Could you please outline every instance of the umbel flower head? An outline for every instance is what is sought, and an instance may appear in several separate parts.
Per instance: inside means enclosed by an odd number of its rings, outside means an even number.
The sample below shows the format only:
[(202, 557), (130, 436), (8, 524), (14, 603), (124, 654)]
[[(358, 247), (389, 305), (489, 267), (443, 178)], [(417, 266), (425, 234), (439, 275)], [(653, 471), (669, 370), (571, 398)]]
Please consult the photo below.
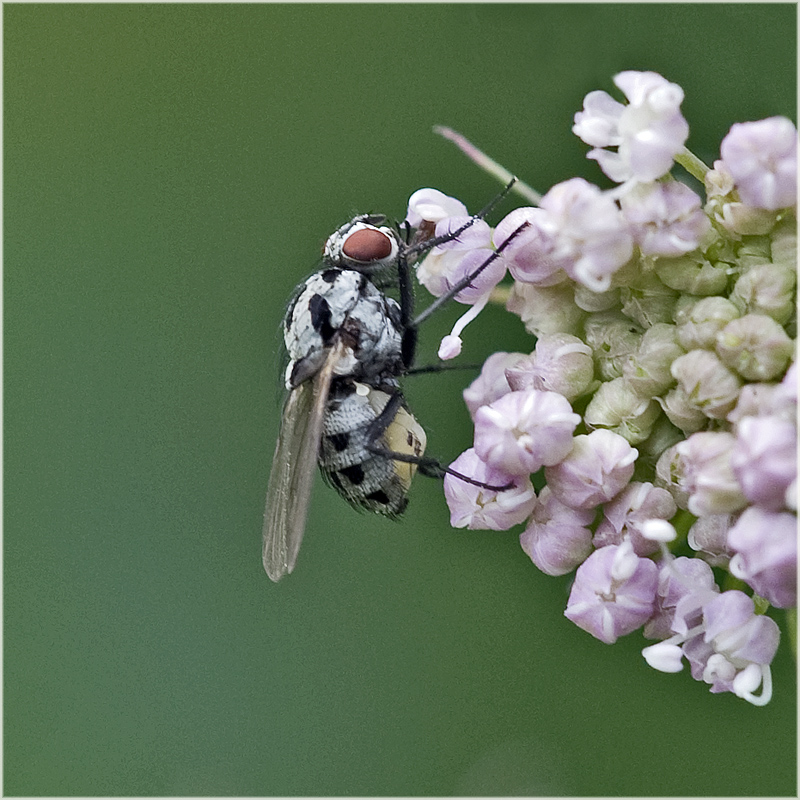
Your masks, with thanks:
[[(588, 93), (572, 131), (592, 148), (587, 154), (617, 186), (605, 191), (581, 178), (568, 178), (541, 195), (520, 182), (516, 189), (530, 204), (513, 210), (493, 228), (479, 218), (417, 265), (420, 282), (439, 297), (495, 254), (490, 266), (455, 298), (469, 307), (439, 349), (442, 359), (459, 355), (464, 329), (491, 301), (502, 298), (534, 338), (527, 352), (493, 353), (463, 396), (475, 425), (474, 444), (452, 467), (480, 483), (512, 487), (496, 492), (447, 476), (444, 491), (456, 528), (505, 530), (522, 523), (521, 547), (538, 569), (550, 576), (574, 574), (565, 616), (608, 645), (637, 630), (655, 642), (642, 651), (649, 666), (675, 673), (688, 661), (692, 678), (761, 706), (772, 694), (770, 663), (779, 645), (779, 629), (767, 610), (797, 608), (797, 481), (796, 262), (797, 130), (784, 116), (734, 124), (720, 144), (720, 157), (710, 169), (685, 148), (690, 128), (681, 111), (684, 90), (654, 72), (623, 71), (613, 79), (625, 103), (600, 90)], [(471, 220), (463, 203), (434, 189), (420, 189), (409, 201), (408, 224), (440, 236)], [(508, 173), (456, 132), (438, 128), (478, 164), (506, 181)]]

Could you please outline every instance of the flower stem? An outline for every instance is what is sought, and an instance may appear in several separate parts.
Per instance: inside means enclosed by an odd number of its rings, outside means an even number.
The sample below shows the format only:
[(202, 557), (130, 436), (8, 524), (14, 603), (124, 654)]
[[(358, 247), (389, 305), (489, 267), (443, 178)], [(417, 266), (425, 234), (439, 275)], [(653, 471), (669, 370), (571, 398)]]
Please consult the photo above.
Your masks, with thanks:
[(786, 618), (790, 648), (796, 664), (797, 660), (797, 608), (790, 608), (786, 610)]
[[(436, 125), (433, 129), (434, 132), (455, 143), (470, 160), (482, 169), (498, 179), (504, 184), (508, 184), (514, 177), (510, 172), (476, 147), (466, 137), (449, 127)], [(541, 200), (541, 194), (518, 178), (511, 189), (529, 202), (535, 205)]]
[(706, 174), (710, 169), (706, 164), (685, 147), (675, 157), (675, 161), (682, 166), (694, 177), (703, 183)]
[(735, 590), (740, 591), (746, 594), (749, 594), (749, 588), (744, 581), (734, 576), (728, 571), (724, 576), (721, 587), (723, 591), (728, 591)]

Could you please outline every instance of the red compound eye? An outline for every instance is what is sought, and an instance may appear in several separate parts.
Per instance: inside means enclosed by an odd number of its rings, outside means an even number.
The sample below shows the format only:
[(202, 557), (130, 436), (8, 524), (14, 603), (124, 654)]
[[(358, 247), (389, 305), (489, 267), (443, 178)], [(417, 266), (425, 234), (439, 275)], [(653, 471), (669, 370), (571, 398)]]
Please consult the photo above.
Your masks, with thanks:
[(367, 262), (377, 261), (387, 257), (392, 253), (392, 241), (387, 235), (373, 228), (362, 228), (347, 237), (342, 248), (344, 255), (356, 261)]

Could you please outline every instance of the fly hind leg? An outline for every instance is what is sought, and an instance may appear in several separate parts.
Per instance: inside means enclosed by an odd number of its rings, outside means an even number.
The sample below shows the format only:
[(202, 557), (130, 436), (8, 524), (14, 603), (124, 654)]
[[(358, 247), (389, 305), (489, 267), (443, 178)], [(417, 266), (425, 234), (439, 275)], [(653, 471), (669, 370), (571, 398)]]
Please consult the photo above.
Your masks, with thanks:
[[(424, 447), (424, 433), (414, 418), (404, 409), (402, 393), (398, 390), (390, 396), (383, 409), (368, 428), (366, 438), (366, 448), (371, 452), (398, 462), (414, 465), (421, 474), (440, 479), (448, 474), (467, 483), (492, 491), (506, 491), (514, 486), (513, 482), (500, 486), (488, 484), (474, 479), (444, 465), (435, 458), (422, 455)], [(386, 445), (383, 440), (387, 433), (405, 434), (404, 441), (413, 452), (403, 452)], [(398, 426), (400, 431), (391, 431), (392, 426)], [(397, 437), (388, 436), (390, 443)], [(400, 419), (403, 412), (405, 419)]]

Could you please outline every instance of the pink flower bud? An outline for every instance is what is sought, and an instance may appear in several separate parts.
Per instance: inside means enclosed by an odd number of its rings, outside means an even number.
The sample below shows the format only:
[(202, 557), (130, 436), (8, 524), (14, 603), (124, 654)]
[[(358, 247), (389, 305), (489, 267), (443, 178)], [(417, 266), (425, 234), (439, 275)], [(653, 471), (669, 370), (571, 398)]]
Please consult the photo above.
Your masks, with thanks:
[(697, 516), (712, 514), (724, 514), (737, 511), (747, 506), (747, 501), (735, 476), (731, 464), (731, 454), (736, 442), (734, 435), (726, 432), (699, 432), (675, 446), (680, 458), (682, 469), (681, 483), (689, 494), (688, 509)]
[[(417, 266), (417, 278), (436, 297), (445, 293), (461, 279), (475, 270), (492, 255), (491, 242), (491, 230), (484, 220), (476, 220), (456, 238), (435, 247)], [(495, 259), (480, 275), (472, 286), (465, 289), (456, 296), (457, 301), (470, 304), (487, 293), (505, 275), (505, 266), (501, 259)], [(443, 218), (436, 225), (436, 236), (449, 234), (462, 226), (471, 218), (464, 216)]]
[(709, 219), (702, 211), (700, 197), (685, 184), (677, 182), (637, 184), (620, 199), (624, 215), (632, 227), (633, 233), (642, 253), (646, 255), (677, 256), (695, 250), (711, 228)]
[(565, 270), (574, 280), (596, 291), (605, 291), (610, 287), (612, 275), (629, 260), (633, 251), (633, 240), (626, 223), (614, 200), (597, 187), (580, 178), (574, 178), (553, 186), (541, 200), (540, 208), (548, 212), (549, 225), (555, 238), (553, 252)]
[(497, 352), (489, 356), (483, 364), (480, 375), (464, 390), (463, 397), (473, 419), (476, 411), (481, 406), (490, 404), (512, 390), (506, 376), (506, 371), (527, 357), (522, 353)]
[(682, 557), (668, 559), (660, 562), (656, 612), (646, 624), (644, 630), (645, 638), (652, 639), (656, 638), (665, 639), (671, 636), (674, 632), (685, 634), (700, 623), (702, 616), (702, 607), (719, 591), (710, 566), (700, 559)]
[(655, 487), (650, 483), (632, 482), (615, 498), (604, 506), (604, 517), (598, 526), (593, 539), (594, 546), (598, 548), (612, 544), (621, 544), (624, 538), (629, 538), (637, 556), (643, 557), (658, 552), (659, 544), (642, 535), (642, 525), (652, 519), (670, 520), (678, 510), (672, 496), (664, 489)]
[(585, 392), (593, 381), (594, 367), (591, 348), (576, 337), (569, 334), (562, 333), (542, 336), (537, 340), (534, 352), (529, 357), (520, 359), (506, 370), (509, 386), (515, 391), (531, 388), (559, 393), (571, 401)]
[(413, 193), (409, 199), (408, 208), (406, 219), (411, 227), (418, 228), (423, 222), (436, 223), (448, 217), (458, 217), (467, 216), (468, 212), (466, 206), (460, 201), (455, 198), (446, 195), (438, 190), (430, 188), (422, 188)]
[(727, 566), (731, 554), (727, 545), (727, 536), (733, 517), (727, 513), (720, 515), (706, 515), (698, 518), (688, 531), (687, 542), (692, 549), (701, 553), (704, 560), (712, 566)]
[(741, 385), (741, 379), (724, 364), (716, 354), (703, 350), (694, 350), (674, 360), (671, 371), (690, 401), (707, 416), (716, 419), (724, 419), (736, 403)]
[(628, 484), (633, 473), (637, 452), (624, 438), (610, 431), (599, 429), (587, 435), (575, 436), (571, 452), (558, 463), (545, 469), (546, 483), (561, 502), (573, 508), (590, 509), (612, 499)]
[(733, 178), (741, 198), (746, 204), (759, 208), (775, 210), (796, 205), (797, 190), (797, 131), (789, 119), (777, 116), (758, 121), (734, 124), (719, 147), (722, 158)]
[(542, 466), (557, 463), (571, 450), (573, 441), (572, 434), (580, 419), (572, 410), (568, 401), (558, 393), (533, 390), (527, 390), (522, 392), (512, 392), (491, 403), (478, 409), (475, 414), (475, 450), (479, 457), (496, 468), (514, 475), (526, 475), (538, 471)]
[(794, 607), (797, 603), (797, 522), (795, 514), (770, 512), (756, 507), (751, 507), (744, 511), (728, 533), (728, 545), (735, 553), (730, 562), (730, 570), (733, 575), (745, 581), (760, 595), (765, 598), (773, 605), (780, 608)]
[(795, 390), (790, 384), (786, 385), (786, 378), (794, 375), (794, 365), (792, 365), (781, 383), (753, 383), (743, 386), (736, 406), (727, 416), (728, 422), (737, 423), (746, 417), (763, 416), (774, 416), (786, 420), (795, 421), (797, 414), (797, 407), (796, 398), (792, 395)]
[[(506, 266), (502, 259), (496, 258), (489, 263), (466, 287), (456, 294), (454, 299), (458, 302), (466, 304), (476, 304), (480, 300), (486, 297), (491, 291), (505, 276)], [(447, 251), (451, 253), (460, 253), (462, 258), (451, 261), (447, 269), (442, 276), (446, 292), (463, 280), (474, 274), (486, 263), (493, 253), (492, 249), (480, 248), (466, 252), (460, 251)]]
[(592, 550), (592, 534), (587, 526), (593, 521), (594, 511), (583, 511), (570, 508), (558, 501), (549, 488), (545, 487), (541, 492), (526, 529), (520, 536), (520, 543), (522, 548), (541, 571), (552, 576), (567, 574), (586, 559)]
[(512, 488), (502, 491), (496, 491), (471, 484), (447, 473), (444, 480), (444, 492), (451, 514), (451, 525), (456, 528), (506, 530), (525, 520), (535, 505), (536, 499), (532, 485), (528, 479), (510, 476), (489, 466), (479, 459), (472, 448), (460, 455), (449, 467), (454, 470), (475, 480), (494, 486), (502, 486), (514, 482)]
[(736, 443), (731, 454), (731, 465), (744, 494), (750, 502), (770, 510), (779, 511), (784, 507), (786, 491), (797, 476), (797, 428), (795, 422), (772, 416), (750, 416), (742, 419), (736, 426)]
[(518, 208), (505, 217), (497, 226), (493, 235), (493, 241), (496, 248), (501, 246), (519, 227), (523, 223), (528, 223), (526, 229), (516, 235), (514, 239), (502, 252), (502, 257), (513, 277), (519, 281), (540, 286), (548, 286), (560, 283), (568, 278), (563, 269), (571, 263), (567, 253), (560, 252), (557, 225), (546, 210), (539, 208)]
[[(605, 643), (612, 644), (620, 637), (640, 628), (654, 612), (659, 569), (648, 559), (639, 559), (629, 551), (625, 555), (625, 569), (620, 569), (620, 557), (625, 549), (625, 545), (616, 546), (612, 545), (593, 552), (578, 568), (564, 615), (577, 625)], [(628, 563), (632, 562), (633, 570)]]

